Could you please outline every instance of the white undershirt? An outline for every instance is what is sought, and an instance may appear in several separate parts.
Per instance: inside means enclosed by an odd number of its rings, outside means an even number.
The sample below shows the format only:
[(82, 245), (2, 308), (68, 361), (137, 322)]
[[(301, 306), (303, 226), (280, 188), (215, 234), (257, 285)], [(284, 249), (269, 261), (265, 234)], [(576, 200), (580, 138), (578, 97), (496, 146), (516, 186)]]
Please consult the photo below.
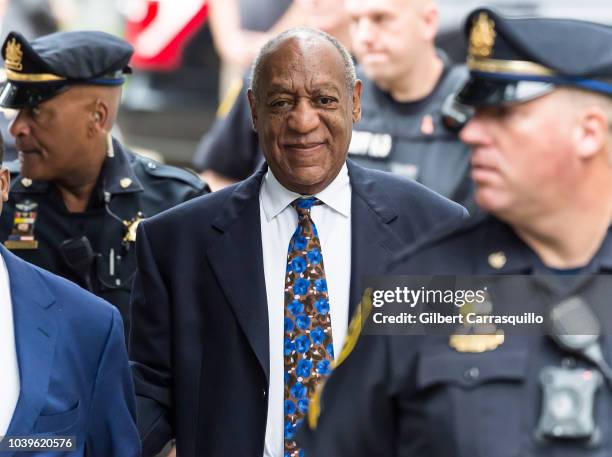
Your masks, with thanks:
[[(260, 213), (264, 270), (269, 318), (270, 380), (268, 399), (268, 411), (265, 440), (264, 457), (283, 457), (284, 407), (284, 367), (283, 350), (284, 328), (284, 286), (286, 270), (286, 261), (289, 242), (298, 222), (297, 213), (290, 203), (301, 195), (288, 190), (281, 185), (269, 169), (264, 177), (260, 193)], [(324, 204), (311, 207), (311, 216), (319, 234), (328, 289), (334, 351), (336, 356), (340, 353), (347, 330), (348, 323), (351, 264), (351, 189), (346, 163), (336, 178), (326, 189), (315, 195)]]
[(0, 436), (4, 436), (10, 423), (18, 400), (20, 388), (20, 382), (13, 323), (13, 312), (9, 281), (8, 274), (4, 260), (0, 254), (0, 365), (2, 373), (0, 376)]

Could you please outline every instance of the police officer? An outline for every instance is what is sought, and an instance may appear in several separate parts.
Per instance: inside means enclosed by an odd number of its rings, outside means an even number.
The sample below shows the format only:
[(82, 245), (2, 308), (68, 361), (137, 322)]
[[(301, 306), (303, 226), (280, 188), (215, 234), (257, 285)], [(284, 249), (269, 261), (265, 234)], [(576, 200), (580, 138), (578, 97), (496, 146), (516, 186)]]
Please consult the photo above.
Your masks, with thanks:
[(8, 81), (0, 93), (0, 106), (19, 110), (9, 129), (19, 150), (19, 163), (13, 164), (13, 175), (9, 201), (1, 217), (0, 238), (11, 251), (26, 260), (76, 282), (117, 306), (127, 324), (129, 299), (132, 279), (135, 272), (135, 229), (141, 220), (206, 192), (206, 185), (194, 174), (150, 160), (132, 153), (110, 135), (119, 107), (124, 74), (131, 72), (128, 63), (133, 51), (130, 45), (123, 40), (102, 32), (80, 31), (56, 33), (38, 38), (30, 42), (16, 31), (8, 35), (1, 49)]
[[(437, 29), (438, 8), (434, 0), (358, 0), (346, 2), (347, 13), (351, 20), (352, 49), (359, 63), (358, 76), (363, 84), (362, 118), (355, 128), (349, 150), (349, 158), (365, 166), (393, 172), (418, 181), (443, 195), (460, 203), (469, 210), (473, 210), (472, 185), (469, 176), (469, 152), (466, 146), (458, 140), (456, 131), (445, 125), (442, 108), (447, 98), (467, 76), (465, 67), (451, 65), (443, 52), (435, 49), (434, 40)], [(232, 107), (230, 99), (220, 106), (221, 116), (202, 140), (194, 158), (194, 166), (204, 172), (214, 189), (213, 180), (225, 185), (245, 178), (253, 172), (262, 160), (251, 124), (246, 97), (242, 90)], [(385, 21), (376, 20), (385, 16)]]
[[(612, 454), (612, 442), (604, 435), (611, 427), (612, 391), (601, 379), (610, 377), (611, 343), (608, 335), (597, 339), (598, 331), (583, 332), (592, 348), (586, 351), (580, 338), (566, 340), (556, 324), (575, 311), (571, 324), (598, 320), (587, 318), (589, 308), (575, 295), (597, 297), (595, 276), (612, 274), (612, 235), (609, 228), (612, 211), (612, 134), (612, 56), (609, 45), (612, 27), (580, 21), (542, 18), (508, 18), (482, 7), (469, 16), (465, 27), (469, 40), (470, 79), (457, 95), (459, 101), (476, 108), (476, 114), (461, 132), (461, 138), (472, 147), (472, 176), (476, 184), (475, 201), (488, 213), (477, 216), (460, 228), (448, 228), (402, 254), (391, 274), (476, 275), (523, 275), (535, 283), (553, 310), (546, 335), (539, 333), (520, 336), (495, 332), (477, 335), (375, 336), (353, 332), (341, 361), (323, 390), (321, 403), (313, 403), (309, 412), (309, 427), (304, 427), (298, 440), (309, 457), (378, 456), (599, 456)], [(532, 301), (533, 311), (541, 311), (542, 304)], [(603, 309), (610, 309), (608, 292)], [(610, 321), (599, 319), (599, 326)]]

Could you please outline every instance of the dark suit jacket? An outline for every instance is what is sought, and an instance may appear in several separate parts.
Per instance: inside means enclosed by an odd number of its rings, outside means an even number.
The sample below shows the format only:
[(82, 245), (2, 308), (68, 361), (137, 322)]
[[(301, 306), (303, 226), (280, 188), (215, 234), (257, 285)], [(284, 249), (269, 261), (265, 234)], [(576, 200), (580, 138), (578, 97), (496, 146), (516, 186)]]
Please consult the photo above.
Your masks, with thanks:
[[(48, 437), (61, 436), (75, 436), (77, 445), (71, 456), (106, 457), (112, 456), (133, 457), (140, 455), (140, 444), (135, 421), (134, 393), (124, 341), (123, 326), (119, 313), (113, 306), (66, 280), (23, 261), (0, 245), (0, 252), (7, 266), (13, 309), (13, 317), (21, 390), (6, 436)], [(48, 451), (35, 454), (39, 456), (54, 456), (60, 454)], [(0, 452), (2, 456), (14, 455), (8, 452)]]
[[(261, 456), (263, 452), (267, 412), (267, 397), (269, 380), (268, 319), (262, 255), (259, 194), (265, 168), (239, 184), (194, 200), (147, 220), (140, 225), (137, 240), (138, 267), (132, 297), (132, 329), (130, 339), (130, 350), (137, 395), (139, 423), (145, 457), (154, 455), (170, 437), (176, 436), (178, 453), (183, 457), (220, 456)], [(387, 173), (365, 169), (348, 161), (348, 168), (352, 189), (352, 239), (350, 305), (352, 313), (361, 296), (360, 279), (363, 275), (381, 273), (393, 253), (441, 224), (462, 220), (466, 213), (462, 207), (445, 199), (420, 185)]]

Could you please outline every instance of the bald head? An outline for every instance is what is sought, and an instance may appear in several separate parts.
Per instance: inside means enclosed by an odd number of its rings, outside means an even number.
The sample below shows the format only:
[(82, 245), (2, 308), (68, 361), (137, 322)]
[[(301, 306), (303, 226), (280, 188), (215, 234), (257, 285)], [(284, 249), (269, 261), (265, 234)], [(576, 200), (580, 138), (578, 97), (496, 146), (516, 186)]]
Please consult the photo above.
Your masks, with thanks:
[(273, 38), (264, 45), (261, 49), (253, 64), (250, 77), (251, 85), (250, 87), (256, 98), (260, 98), (259, 88), (264, 69), (268, 60), (268, 57), (290, 42), (297, 43), (300, 47), (309, 48), (320, 46), (330, 46), (334, 48), (342, 62), (347, 91), (351, 96), (355, 85), (356, 77), (355, 68), (350, 54), (346, 48), (337, 40), (333, 37), (325, 33), (315, 29), (307, 28), (294, 28), (286, 31)]

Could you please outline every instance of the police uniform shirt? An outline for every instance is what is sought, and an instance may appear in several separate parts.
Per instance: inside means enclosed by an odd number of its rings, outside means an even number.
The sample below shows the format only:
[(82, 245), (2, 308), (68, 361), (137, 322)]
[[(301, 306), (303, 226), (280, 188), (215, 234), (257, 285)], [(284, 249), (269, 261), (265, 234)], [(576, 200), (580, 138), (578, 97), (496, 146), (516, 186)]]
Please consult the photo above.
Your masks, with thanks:
[[(397, 102), (387, 93), (381, 90), (358, 69), (358, 76), (363, 82), (361, 120), (354, 126), (348, 157), (364, 166), (392, 172), (417, 181), (466, 207), (470, 212), (475, 208), (472, 196), (472, 184), (469, 175), (469, 161), (470, 155), (468, 147), (459, 141), (456, 133), (446, 128), (442, 121), (441, 108), (446, 99), (467, 76), (466, 67), (449, 65), (444, 53), (439, 52), (445, 64), (442, 76), (431, 94), (417, 102), (403, 103)], [(251, 175), (263, 161), (263, 155), (258, 145), (257, 133), (253, 130), (247, 95), (248, 81), (244, 80), (242, 86), (230, 93), (220, 106), (217, 119), (207, 134), (202, 138), (194, 157), (194, 167), (199, 170), (211, 170), (226, 177), (239, 181)]]
[(442, 75), (431, 94), (420, 100), (412, 102), (396, 102), (390, 94), (379, 89), (374, 82), (358, 72), (358, 76), (363, 82), (361, 119), (354, 127), (349, 152), (349, 157), (364, 166), (392, 172), (417, 181), (437, 192), (463, 205), (471, 211), (474, 206), (472, 200), (472, 186), (469, 174), (470, 149), (458, 139), (457, 134), (443, 126), (441, 110), (444, 101), (467, 76), (466, 68), (459, 66), (450, 66), (444, 57), (444, 65)]
[[(612, 456), (612, 445), (605, 432), (598, 445), (591, 447), (583, 440), (540, 441), (534, 436), (541, 410), (542, 397), (539, 375), (544, 366), (559, 366), (573, 356), (555, 345), (550, 338), (536, 335), (507, 335), (502, 345), (482, 353), (461, 352), (450, 346), (449, 336), (381, 336), (361, 335), (349, 356), (334, 371), (324, 388), (319, 406), (322, 415), (309, 417), (311, 427), (302, 427), (298, 440), (310, 457), (360, 457), (393, 456), (411, 457), (534, 456)], [(505, 224), (489, 216), (482, 215), (470, 220), (461, 230), (438, 234), (402, 255), (389, 273), (395, 275), (521, 275), (550, 272), (532, 250)], [(581, 272), (591, 274), (612, 274), (612, 230), (607, 235), (597, 254)], [(612, 393), (604, 383), (596, 397), (594, 420), (601, 431), (611, 430)], [(607, 360), (612, 358), (612, 341), (604, 336), (604, 353)], [(579, 367), (593, 369), (593, 365), (574, 359)], [(348, 341), (356, 337), (349, 332)]]
[(259, 147), (257, 134), (253, 128), (247, 94), (248, 82), (245, 78), (238, 86), (230, 88), (217, 112), (217, 118), (209, 130), (202, 138), (198, 146), (193, 159), (193, 166), (197, 171), (210, 170), (236, 181), (244, 180), (258, 169), (263, 162), (263, 154)]
[[(118, 307), (128, 329), (129, 315), (129, 302), (132, 279), (136, 269), (135, 250), (135, 229), (140, 219), (152, 216), (162, 211), (206, 192), (205, 184), (195, 175), (185, 170), (165, 165), (129, 152), (117, 141), (113, 139), (111, 151), (105, 162), (86, 211), (72, 214), (65, 206), (59, 191), (51, 182), (32, 181), (19, 175), (13, 177), (8, 202), (5, 206), (0, 217), (0, 238), (11, 251), (25, 260), (91, 289), (95, 293)], [(94, 252), (91, 267), (84, 267), (80, 262), (86, 262), (87, 252), (84, 244), (78, 240), (85, 236)], [(62, 244), (68, 240), (76, 240), (67, 259), (62, 254)]]

